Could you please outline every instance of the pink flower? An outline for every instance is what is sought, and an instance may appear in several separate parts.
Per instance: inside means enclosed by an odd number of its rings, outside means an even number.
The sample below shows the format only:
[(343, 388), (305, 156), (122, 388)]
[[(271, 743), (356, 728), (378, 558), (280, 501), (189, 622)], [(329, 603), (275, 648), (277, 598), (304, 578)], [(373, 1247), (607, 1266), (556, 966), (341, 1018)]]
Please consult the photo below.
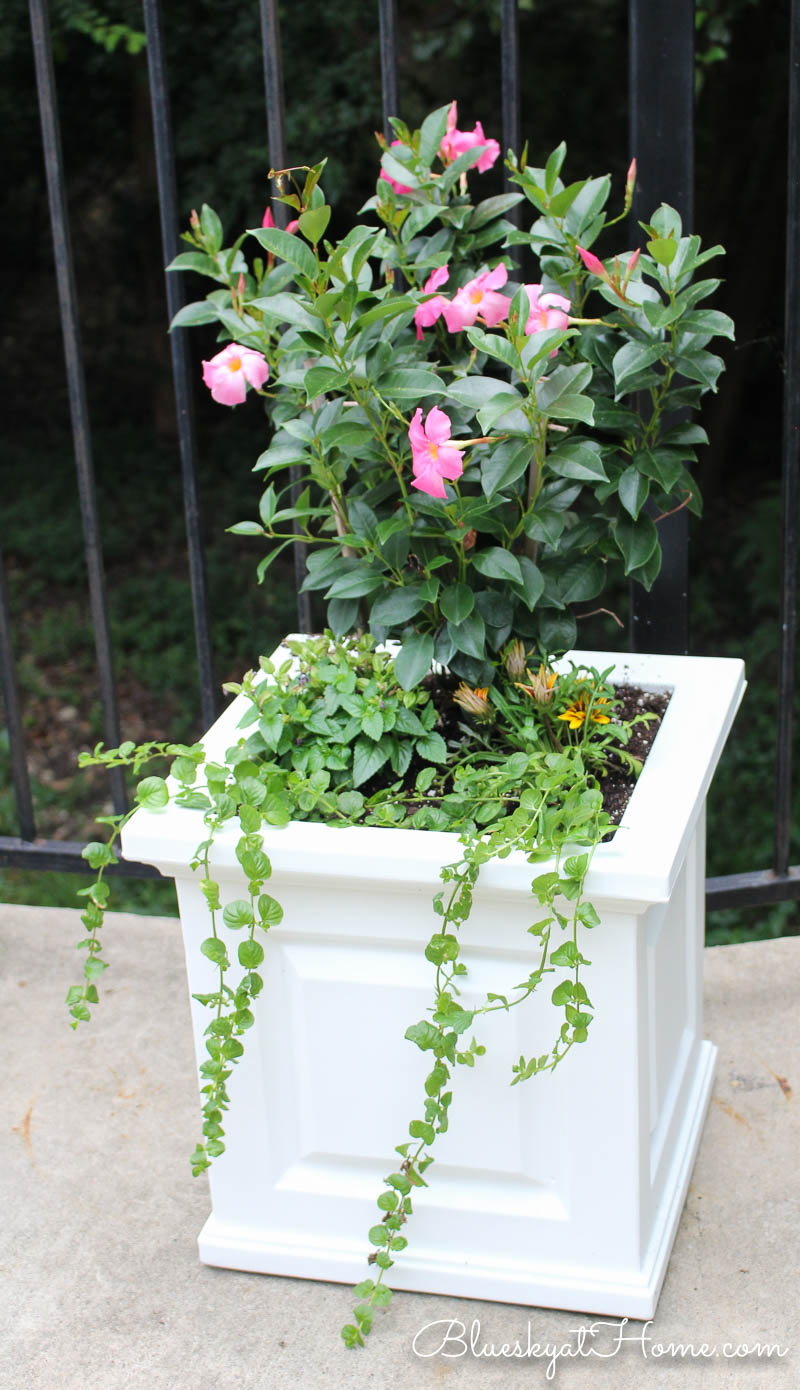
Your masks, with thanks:
[[(276, 224), (271, 210), (268, 205), (265, 211), (262, 221), (262, 228), (274, 228)], [(288, 233), (296, 233), (300, 224), (297, 218), (288, 223), (285, 229)]]
[(445, 498), (446, 494), (443, 479), (454, 480), (461, 476), (463, 469), (461, 453), (457, 446), (448, 443), (451, 431), (451, 422), (447, 414), (435, 407), (430, 410), (423, 428), (422, 410), (418, 407), (414, 414), (408, 432), (412, 450), (413, 486), (435, 497)]
[(530, 313), (525, 326), (525, 334), (530, 335), (550, 329), (566, 329), (568, 325), (568, 312), (571, 306), (568, 298), (556, 293), (541, 293), (542, 284), (531, 284), (524, 287), (528, 296), (530, 307)]
[(453, 101), (448, 113), (446, 133), (441, 142), (439, 153), (444, 163), (451, 163), (460, 155), (473, 148), (480, 146), (487, 147), (478, 159), (476, 167), (479, 172), (486, 172), (495, 162), (501, 153), (497, 140), (486, 138), (480, 121), (476, 122), (473, 132), (460, 131), (456, 128), (457, 112), (457, 102)]
[(608, 273), (599, 258), (589, 251), (577, 245), (577, 249), (586, 268), (593, 274), (605, 280), (609, 279)]
[[(414, 316), (418, 340), (422, 341), (422, 329), (432, 326), (439, 318), (448, 302), (444, 296), (434, 294), (434, 297), (419, 305)], [(446, 265), (435, 269), (426, 281), (423, 287), (423, 293), (432, 294), (449, 280), (449, 269)]]
[(449, 331), (455, 332), (474, 324), (479, 316), (487, 326), (492, 327), (509, 316), (510, 299), (495, 292), (506, 283), (508, 273), (505, 265), (501, 263), (491, 271), (483, 272), (460, 289), (452, 301), (444, 305), (442, 312)]
[[(381, 169), (379, 175), (379, 179), (387, 182), (396, 194), (407, 194), (413, 191), (411, 188), (396, 181)], [(403, 140), (397, 139), (391, 142), (390, 148), (404, 145)]]
[(261, 352), (231, 343), (211, 359), (202, 363), (204, 383), (209, 387), (213, 399), (219, 403), (232, 406), (244, 402), (247, 390), (247, 383), (259, 390), (269, 376), (268, 364)]

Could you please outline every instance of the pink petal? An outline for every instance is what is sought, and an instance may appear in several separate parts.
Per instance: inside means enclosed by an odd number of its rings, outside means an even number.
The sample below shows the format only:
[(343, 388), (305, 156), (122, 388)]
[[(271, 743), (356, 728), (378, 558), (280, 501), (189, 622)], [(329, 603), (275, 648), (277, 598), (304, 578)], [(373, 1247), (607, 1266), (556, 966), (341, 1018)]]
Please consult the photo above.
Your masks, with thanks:
[(285, 229), (288, 234), (295, 234), (299, 227), (299, 219), (293, 219), (287, 223), (287, 225)]
[(430, 327), (438, 320), (448, 302), (443, 296), (437, 295), (420, 305), (415, 312), (414, 319), (417, 330), (417, 340), (422, 340), (422, 329)]
[(432, 496), (446, 498), (446, 491), (439, 473), (432, 464), (429, 469), (422, 470), (412, 479), (411, 486), (416, 488)]
[(480, 314), (487, 326), (491, 327), (508, 318), (511, 300), (505, 296), (490, 291), (484, 294), (479, 309)]
[(275, 224), (273, 215), (269, 206), (267, 206), (262, 219), (262, 228), (273, 228)]
[(454, 446), (445, 444), (438, 447), (435, 465), (441, 475), (450, 480), (455, 480), (463, 474), (463, 459), (460, 450)]
[(436, 407), (432, 407), (428, 414), (425, 424), (425, 434), (430, 443), (441, 444), (450, 439), (451, 431), (451, 422), (446, 413)]
[(445, 304), (442, 311), (448, 331), (457, 332), (475, 323), (481, 306), (471, 302), (465, 288), (458, 292), (454, 300)]
[(484, 273), (479, 279), (483, 282), (483, 288), (490, 290), (495, 290), (500, 288), (507, 283), (508, 275), (508, 269), (502, 262), (492, 270)]
[(487, 148), (481, 155), (477, 162), (476, 168), (478, 172), (483, 173), (488, 171), (500, 156), (500, 147), (498, 141), (494, 139), (484, 140), (482, 137), (480, 144), (486, 143)]
[(423, 292), (428, 293), (436, 291), (449, 280), (449, 267), (445, 265), (435, 269), (428, 278), (423, 287)]
[(416, 450), (427, 451), (427, 441), (422, 423), (422, 410), (420, 406), (415, 411), (409, 426), (408, 435), (412, 448), (412, 452)]
[(539, 302), (541, 306), (547, 309), (563, 310), (567, 314), (572, 306), (569, 299), (564, 296), (554, 292), (548, 292), (540, 296)]
[(269, 367), (263, 354), (251, 349), (242, 349), (241, 354), (242, 369), (250, 385), (259, 390), (269, 377)]

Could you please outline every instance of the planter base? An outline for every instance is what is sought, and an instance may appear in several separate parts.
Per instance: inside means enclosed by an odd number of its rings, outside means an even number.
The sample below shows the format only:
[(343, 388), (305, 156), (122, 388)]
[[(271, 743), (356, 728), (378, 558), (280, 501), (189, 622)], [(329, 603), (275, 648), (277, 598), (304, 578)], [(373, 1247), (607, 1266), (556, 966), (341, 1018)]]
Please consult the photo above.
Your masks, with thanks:
[[(485, 1256), (477, 1258), (424, 1247), (424, 1212), (418, 1199), (414, 1245), (392, 1269), (389, 1283), (397, 1289), (648, 1320), (654, 1315), (690, 1179), (711, 1094), (717, 1049), (710, 1041), (701, 1044), (681, 1134), (647, 1251), (640, 1266), (582, 1269), (537, 1261), (523, 1262)], [(292, 1232), (249, 1229), (223, 1223), (212, 1213), (197, 1239), (201, 1261), (215, 1267), (352, 1284), (364, 1277), (364, 1239), (340, 1240), (336, 1246), (318, 1239), (299, 1240)], [(378, 1182), (365, 1183), (364, 1200), (372, 1203)], [(475, 1212), (482, 1206), (480, 1188), (475, 1189)]]

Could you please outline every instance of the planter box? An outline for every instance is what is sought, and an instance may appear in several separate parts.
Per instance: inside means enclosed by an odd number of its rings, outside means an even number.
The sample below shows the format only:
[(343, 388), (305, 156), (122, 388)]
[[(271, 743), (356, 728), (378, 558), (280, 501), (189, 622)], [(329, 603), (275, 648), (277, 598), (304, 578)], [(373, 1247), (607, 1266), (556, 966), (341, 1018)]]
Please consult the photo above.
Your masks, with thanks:
[[(429, 1188), (416, 1191), (406, 1250), (391, 1269), (390, 1283), (397, 1288), (641, 1318), (653, 1315), (681, 1211), (710, 1093), (716, 1048), (702, 1037), (705, 795), (744, 688), (743, 664), (734, 660), (576, 652), (572, 658), (603, 669), (615, 663), (615, 680), (673, 693), (663, 723), (620, 828), (595, 854), (586, 890), (602, 921), (578, 943), (592, 963), (583, 974), (596, 1014), (586, 1045), (574, 1049), (556, 1071), (510, 1088), (512, 1061), (551, 1048), (559, 1023), (546, 986), (521, 1007), (480, 1020), (475, 1031), (488, 1050), (473, 1069), (456, 1068), (450, 1130), (437, 1141)], [(274, 870), (269, 889), (285, 908), (284, 921), (265, 937), (264, 988), (243, 1058), (231, 1077), (226, 1153), (210, 1167), (213, 1212), (198, 1239), (203, 1262), (237, 1269), (349, 1282), (363, 1279), (382, 1178), (396, 1166), (395, 1145), (407, 1139), (407, 1121), (421, 1114), (429, 1060), (402, 1036), (430, 1005), (433, 968), (422, 955), (435, 921), (431, 905), (441, 865), (457, 857), (457, 837), (451, 833), (294, 823), (264, 835)], [(531, 920), (530, 867), (513, 855), (482, 869), (470, 921), (462, 928), (465, 1007), (489, 990), (505, 993), (538, 962), (538, 943), (525, 931)], [(176, 880), (191, 993), (215, 989), (217, 971), (198, 951), (209, 930), (205, 904), (188, 864), (203, 832), (200, 813), (172, 808), (135, 814), (122, 836), (125, 857), (153, 864)], [(236, 822), (217, 840), (212, 865), (226, 902), (246, 891), (235, 853)], [(229, 707), (204, 740), (213, 758), (236, 741), (241, 698)], [(192, 1001), (197, 1053), (202, 1058), (207, 1011)]]

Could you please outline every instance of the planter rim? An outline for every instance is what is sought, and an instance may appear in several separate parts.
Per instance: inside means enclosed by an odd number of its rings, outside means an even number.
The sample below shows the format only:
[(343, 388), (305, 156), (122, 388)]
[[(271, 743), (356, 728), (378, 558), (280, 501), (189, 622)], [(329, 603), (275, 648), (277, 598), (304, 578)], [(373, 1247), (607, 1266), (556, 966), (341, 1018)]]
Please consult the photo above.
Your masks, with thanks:
[[(669, 706), (614, 839), (596, 848), (586, 885), (587, 896), (632, 905), (668, 902), (690, 837), (746, 686), (743, 661), (731, 658), (592, 652), (576, 648), (562, 660), (603, 670), (613, 665), (612, 679), (651, 690), (671, 690)], [(265, 849), (277, 874), (298, 880), (313, 876), (335, 882), (346, 878), (370, 886), (378, 879), (390, 887), (436, 891), (440, 867), (458, 856), (458, 833), (364, 826), (333, 827), (322, 823), (293, 821), (283, 828), (262, 827)], [(157, 811), (139, 809), (122, 832), (122, 852), (127, 859), (155, 865), (167, 876), (190, 875), (189, 862), (204, 834), (201, 812), (170, 806)], [(483, 866), (477, 891), (529, 896), (531, 869), (520, 852)], [(219, 759), (237, 738), (239, 720), (249, 704), (245, 696), (236, 697), (202, 739), (210, 759)], [(239, 871), (234, 849), (241, 833), (237, 818), (216, 835), (210, 860), (216, 874)], [(279, 645), (272, 659), (286, 659)]]

